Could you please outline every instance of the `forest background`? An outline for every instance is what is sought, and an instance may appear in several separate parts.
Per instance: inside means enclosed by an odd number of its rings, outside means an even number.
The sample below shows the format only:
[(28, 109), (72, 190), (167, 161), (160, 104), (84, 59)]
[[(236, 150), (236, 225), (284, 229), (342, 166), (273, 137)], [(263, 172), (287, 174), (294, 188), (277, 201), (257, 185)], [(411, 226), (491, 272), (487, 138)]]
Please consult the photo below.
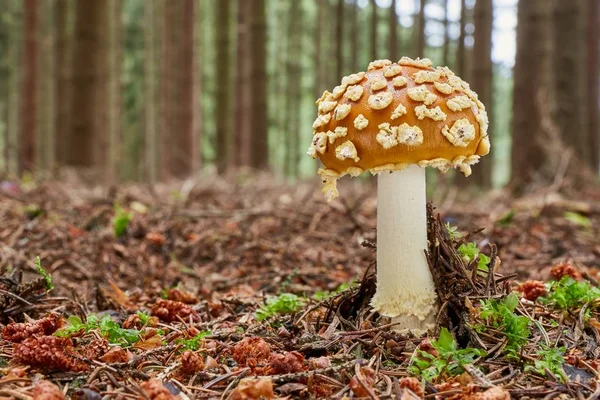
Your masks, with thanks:
[(600, 164), (599, 92), (600, 0), (104, 0), (0, 0), (0, 177), (57, 177), (63, 171), (74, 168), (93, 183), (136, 181), (153, 183), (209, 173), (227, 174), (245, 168), (270, 171), (288, 180), (313, 176), (318, 165), (304, 154), (311, 140), (311, 125), (316, 115), (315, 99), (338, 84), (344, 75), (363, 70), (374, 59), (398, 60), (402, 56), (431, 58), (436, 65), (447, 65), (470, 84), (490, 111), (493, 154), (482, 161), (468, 181), (450, 173), (448, 180), (488, 189), (509, 184), (517, 190), (546, 185), (566, 176), (576, 182), (597, 177)]

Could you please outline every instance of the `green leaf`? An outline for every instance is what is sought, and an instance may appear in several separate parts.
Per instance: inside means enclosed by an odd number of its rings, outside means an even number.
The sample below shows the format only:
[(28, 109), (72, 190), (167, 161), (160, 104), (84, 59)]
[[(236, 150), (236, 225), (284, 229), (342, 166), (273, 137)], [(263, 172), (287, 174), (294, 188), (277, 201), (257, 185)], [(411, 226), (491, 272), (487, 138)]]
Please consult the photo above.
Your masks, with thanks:
[(127, 212), (117, 204), (115, 204), (115, 215), (112, 222), (113, 226), (114, 235), (118, 238), (122, 236), (127, 230), (129, 224), (133, 217), (133, 215)]
[(503, 226), (509, 226), (512, 222), (516, 213), (514, 210), (511, 210), (505, 214), (496, 221), (497, 224)]
[(44, 278), (46, 285), (47, 290), (51, 290), (55, 288), (53, 284), (51, 275), (43, 268), (41, 264), (41, 260), (39, 256), (37, 256), (35, 260), (35, 267), (37, 272)]
[(504, 304), (510, 311), (514, 311), (517, 307), (519, 304), (519, 300), (516, 294), (515, 293), (511, 293), (502, 300)]
[(260, 308), (256, 313), (256, 318), (260, 321), (265, 320), (279, 314), (291, 314), (300, 311), (304, 304), (304, 300), (291, 293), (284, 293), (277, 296), (268, 298), (265, 305)]
[(455, 351), (457, 346), (451, 333), (450, 333), (445, 327), (441, 329), (439, 338), (436, 342), (435, 340), (436, 345), (436, 349), (438, 347), (446, 351), (450, 352)]
[(577, 225), (586, 229), (590, 229), (592, 225), (591, 221), (588, 217), (576, 212), (568, 211), (564, 213), (564, 218), (568, 221), (576, 225)]
[(195, 351), (199, 349), (202, 342), (205, 337), (209, 336), (213, 333), (212, 332), (208, 330), (199, 333), (192, 338), (190, 339), (181, 339), (176, 342), (182, 344), (182, 348), (185, 349), (192, 351)]

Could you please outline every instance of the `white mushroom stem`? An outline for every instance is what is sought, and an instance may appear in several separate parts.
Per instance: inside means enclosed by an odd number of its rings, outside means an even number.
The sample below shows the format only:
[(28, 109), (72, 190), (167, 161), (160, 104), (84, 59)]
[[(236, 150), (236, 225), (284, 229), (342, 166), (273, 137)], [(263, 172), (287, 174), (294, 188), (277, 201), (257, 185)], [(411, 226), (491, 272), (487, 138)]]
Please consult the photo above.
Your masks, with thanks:
[(403, 170), (390, 173), (379, 173), (378, 178), (377, 243), (377, 290), (372, 302), (374, 309), (384, 316), (392, 317), (392, 322), (400, 323), (392, 329), (402, 332), (409, 331), (418, 336), (434, 326), (437, 307), (437, 298), (433, 281), (424, 252), (427, 247), (426, 180), (425, 169), (414, 164)]

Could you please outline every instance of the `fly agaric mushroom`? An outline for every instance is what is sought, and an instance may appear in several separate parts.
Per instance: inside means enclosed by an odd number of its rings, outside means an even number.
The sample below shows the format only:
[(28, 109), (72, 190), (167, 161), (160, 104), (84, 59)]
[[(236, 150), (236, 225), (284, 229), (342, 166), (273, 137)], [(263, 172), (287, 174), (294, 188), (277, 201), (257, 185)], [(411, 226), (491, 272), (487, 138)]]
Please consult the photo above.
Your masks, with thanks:
[(330, 202), (339, 195), (336, 185), (336, 180), (345, 175), (358, 176), (366, 170), (378, 175), (377, 257), (377, 290), (371, 304), (381, 315), (393, 318), (397, 331), (410, 331), (418, 335), (433, 326), (438, 305), (434, 285), (424, 252), (427, 246), (426, 190), (425, 167), (433, 167), (445, 172), (451, 168), (457, 168), (466, 176), (471, 175), (471, 166), (489, 152), (488, 119), (484, 106), (467, 84), (446, 67), (433, 68), (430, 59), (411, 59), (404, 56), (398, 63), (380, 59), (369, 64), (367, 72), (360, 72), (344, 77), (340, 85), (334, 88), (332, 93), (326, 91), (318, 101), (318, 116), (313, 125), (314, 135), (308, 154), (314, 158), (319, 157), (325, 168), (318, 170), (324, 184), (323, 191)]

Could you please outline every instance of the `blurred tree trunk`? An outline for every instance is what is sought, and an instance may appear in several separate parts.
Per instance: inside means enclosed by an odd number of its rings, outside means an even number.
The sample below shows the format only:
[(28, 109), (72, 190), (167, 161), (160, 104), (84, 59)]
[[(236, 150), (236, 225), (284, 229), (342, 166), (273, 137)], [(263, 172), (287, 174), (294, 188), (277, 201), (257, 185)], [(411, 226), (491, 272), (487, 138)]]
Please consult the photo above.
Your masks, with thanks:
[(25, 0), (23, 9), (24, 13), (23, 59), (22, 63), (24, 72), (22, 83), (22, 99), (20, 112), (21, 124), (21, 131), (19, 151), (19, 173), (26, 171), (33, 171), (36, 166), (36, 131), (37, 103), (36, 98), (38, 87), (37, 64), (39, 55), (38, 44), (38, 0)]
[(350, 7), (351, 16), (350, 21), (351, 21), (350, 40), (350, 60), (352, 74), (353, 73), (357, 72), (359, 68), (359, 28), (358, 21), (359, 11), (358, 0), (354, 0)]
[[(336, 78), (340, 80), (343, 75), (344, 57), (344, 27), (343, 23), (345, 18), (344, 11), (344, 0), (337, 0), (336, 15), (336, 23), (335, 44), (336, 42), (335, 50)], [(299, 35), (298, 33), (295, 35)]]
[(250, 16), (250, 49), (252, 56), (250, 67), (250, 77), (251, 81), (250, 90), (252, 97), (250, 119), (252, 130), (252, 159), (251, 166), (257, 169), (268, 169), (269, 163), (268, 124), (267, 113), (268, 108), (267, 95), (267, 65), (266, 61), (267, 55), (266, 49), (267, 33), (266, 7), (265, 0), (253, 0)]
[(157, 84), (158, 78), (156, 70), (156, 66), (158, 62), (156, 47), (158, 39), (156, 29), (157, 16), (156, 9), (156, 2), (152, 0), (144, 2), (144, 112), (144, 122), (145, 162), (146, 178), (149, 183), (156, 183), (158, 179), (158, 146), (157, 142), (158, 138), (157, 129), (159, 122), (157, 115)]
[(551, 60), (550, 17), (550, 11), (547, 5), (547, 0), (520, 0), (518, 4), (517, 21), (517, 47), (514, 71), (514, 91), (511, 160), (511, 179), (510, 183), (514, 191), (521, 191), (536, 180), (541, 178), (548, 160), (546, 144), (548, 137), (550, 107), (548, 103), (549, 71)]
[[(492, 0), (478, 0), (475, 4), (475, 27), (472, 72), (473, 70), (473, 78), (471, 82), (472, 87), (486, 107), (491, 115), (493, 108), (493, 72), (492, 53), (493, 4)], [(493, 157), (483, 157), (478, 165), (474, 168), (472, 180), (479, 186), (485, 188), (490, 188), (492, 185), (492, 175)], [(488, 129), (488, 134), (492, 134), (491, 125)]]
[(69, 83), (71, 76), (72, 38), (70, 32), (71, 23), (70, 12), (70, 6), (71, 2), (68, 0), (56, 0), (54, 4), (54, 34), (56, 42), (55, 45), (55, 99), (56, 114), (55, 121), (55, 160), (58, 165), (64, 165), (67, 161), (67, 153), (71, 114), (71, 104), (72, 87)]
[(389, 14), (389, 36), (390, 34), (389, 43), (389, 56), (392, 61), (395, 62), (399, 59), (398, 52), (398, 17), (396, 9), (397, 4), (397, 0), (392, 0), (390, 7)]
[[(317, 19), (314, 28), (315, 52), (315, 74), (316, 78), (315, 83), (315, 89), (314, 94), (315, 98), (319, 98), (327, 86), (327, 76), (325, 66), (326, 63), (323, 62), (323, 50), (324, 50), (322, 34), (322, 29), (325, 19), (326, 0), (316, 0), (317, 14)], [(279, 51), (278, 54), (282, 54)]]
[[(216, 33), (215, 31), (216, 61), (217, 68), (215, 79), (217, 83), (215, 95), (216, 149), (216, 159), (217, 171), (221, 173), (225, 172), (231, 160), (230, 147), (231, 140), (230, 117), (230, 61), (230, 0), (221, 0), (216, 8)], [(256, 7), (253, 1), (252, 8)]]
[(584, 161), (591, 167), (592, 161), (589, 132), (587, 125), (587, 110), (586, 87), (589, 83), (586, 82), (586, 55), (584, 27), (585, 15), (585, 0), (554, 0), (553, 23), (552, 31), (555, 48), (553, 52), (553, 65), (558, 66), (554, 69), (555, 87), (555, 98), (556, 104), (555, 119), (565, 145), (574, 148), (580, 159)]
[(592, 167), (594, 172), (598, 172), (600, 165), (600, 64), (600, 34), (598, 30), (600, 27), (600, 2), (597, 0), (588, 0), (588, 5), (587, 14), (588, 18), (587, 25), (587, 57), (588, 61), (587, 68), (588, 95), (586, 103), (590, 106), (588, 119)]
[(298, 171), (300, 151), (300, 145), (299, 141), (300, 133), (300, 111), (301, 83), (302, 79), (301, 72), (301, 59), (300, 55), (302, 50), (301, 41), (303, 9), (301, 2), (292, 2), (290, 9), (290, 20), (287, 33), (288, 40), (287, 63), (286, 73), (287, 77), (287, 84), (286, 119), (287, 123), (286, 130), (286, 162), (284, 171), (287, 176), (298, 177)]
[(251, 166), (252, 154), (252, 130), (250, 118), (252, 103), (252, 94), (250, 88), (251, 83), (250, 74), (250, 64), (252, 56), (250, 52), (250, 31), (249, 20), (252, 3), (247, 0), (238, 0), (237, 21), (237, 41), (236, 80), (237, 96), (235, 97), (236, 107), (235, 118), (236, 128), (234, 132), (235, 138), (235, 152), (234, 157), (236, 166)]
[(7, 165), (7, 172), (10, 174), (17, 174), (19, 166), (20, 107), (21, 98), (22, 92), (20, 84), (22, 76), (22, 71), (20, 59), (23, 43), (22, 39), (23, 35), (22, 19), (17, 17), (22, 11), (23, 5), (19, 2), (9, 2), (9, 12), (11, 24), (8, 30), (8, 73), (7, 120), (7, 133), (5, 151), (4, 155)]
[(105, 174), (105, 184), (113, 184), (118, 180), (120, 169), (120, 163), (123, 153), (122, 148), (123, 136), (121, 106), (122, 40), (122, 35), (121, 30), (122, 24), (121, 17), (122, 5), (121, 0), (107, 0), (109, 9), (108, 12), (108, 27), (107, 58), (103, 61), (108, 64), (107, 99), (108, 105), (106, 126), (108, 130), (108, 144)]
[(449, 57), (450, 53), (450, 34), (448, 14), (448, 0), (444, 0), (443, 6), (444, 10), (444, 17), (443, 21), (444, 29), (443, 55), (442, 58), (444, 66), (450, 67), (450, 61)]
[(465, 48), (466, 28), (467, 19), (466, 8), (466, 0), (461, 0), (460, 22), (459, 27), (459, 36), (458, 41), (456, 58), (457, 70), (457, 75), (466, 80), (467, 79), (465, 66), (466, 62)]
[(376, 0), (370, 0), (371, 6), (371, 34), (370, 38), (371, 44), (370, 42), (371, 50), (371, 60), (378, 60), (378, 48), (377, 50), (378, 42), (378, 8)]
[(425, 33), (426, 26), (425, 9), (427, 1), (425, 0), (420, 0), (419, 12), (418, 17), (418, 27), (417, 40), (416, 51), (418, 57), (423, 58), (425, 55), (426, 40)]
[[(195, 9), (195, 0), (181, 0), (177, 3), (170, 6), (178, 8), (177, 19), (172, 21), (178, 25), (171, 27), (179, 32), (175, 33), (178, 39), (174, 46), (175, 50), (173, 67), (175, 70), (174, 83), (176, 87), (174, 91), (175, 99), (172, 120), (174, 128), (172, 175), (178, 178), (184, 178), (189, 176), (195, 171), (198, 151), (195, 124), (195, 98), (194, 94), (195, 80), (195, 20), (196, 16)], [(225, 70), (229, 64), (223, 64)]]
[(69, 166), (83, 167), (104, 166), (102, 162), (106, 159), (103, 155), (106, 151), (106, 138), (101, 136), (106, 135), (106, 126), (100, 125), (104, 120), (103, 114), (107, 108), (106, 99), (103, 90), (106, 85), (107, 73), (107, 64), (104, 58), (104, 42), (107, 30), (107, 2), (79, 0), (75, 2), (75, 24), (74, 33), (71, 82), (72, 88), (72, 111), (71, 126), (67, 143), (66, 162)]
[(55, 156), (55, 92), (54, 85), (56, 80), (55, 61), (55, 39), (53, 26), (55, 22), (53, 16), (54, 14), (55, 0), (46, 0), (40, 4), (39, 26), (40, 40), (39, 62), (37, 66), (39, 79), (39, 89), (37, 93), (38, 112), (36, 149), (38, 156), (36, 161), (38, 170), (48, 171), (54, 166)]

